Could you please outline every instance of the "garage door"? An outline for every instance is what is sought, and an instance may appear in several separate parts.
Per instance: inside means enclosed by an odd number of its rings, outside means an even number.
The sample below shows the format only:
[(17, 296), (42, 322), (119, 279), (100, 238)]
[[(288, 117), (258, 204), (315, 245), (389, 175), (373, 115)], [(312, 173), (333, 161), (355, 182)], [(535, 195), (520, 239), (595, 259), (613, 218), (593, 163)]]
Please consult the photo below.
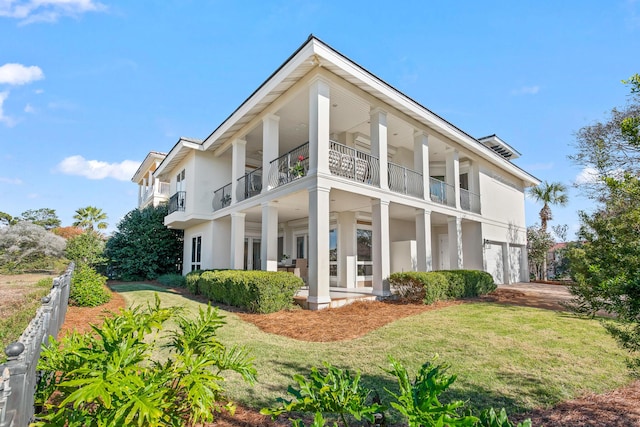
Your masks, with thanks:
[(503, 253), (502, 244), (490, 243), (485, 243), (485, 270), (492, 275), (496, 284), (500, 284), (504, 283)]
[(525, 272), (524, 265), (524, 247), (520, 246), (510, 246), (509, 250), (510, 274), (510, 283), (515, 283), (525, 281), (526, 277), (525, 279), (523, 276)]

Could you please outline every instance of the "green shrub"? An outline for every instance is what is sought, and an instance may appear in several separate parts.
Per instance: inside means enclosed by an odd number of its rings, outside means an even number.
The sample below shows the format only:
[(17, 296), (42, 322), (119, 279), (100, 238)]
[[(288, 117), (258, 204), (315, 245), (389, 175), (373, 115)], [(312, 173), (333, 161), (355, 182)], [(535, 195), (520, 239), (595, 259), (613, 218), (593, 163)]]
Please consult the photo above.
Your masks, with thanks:
[(193, 295), (197, 295), (200, 293), (198, 287), (198, 282), (203, 271), (201, 270), (195, 270), (188, 273), (185, 277), (185, 283), (186, 287)]
[(158, 277), (156, 280), (163, 285), (170, 287), (177, 287), (181, 288), (185, 287), (186, 283), (185, 277), (179, 274), (174, 274), (164, 274)]
[(87, 265), (78, 265), (73, 274), (71, 280), (71, 285), (69, 299), (69, 304), (84, 307), (93, 307), (101, 305), (107, 302), (111, 299), (111, 293), (106, 287), (107, 278), (99, 274), (92, 268)]
[[(302, 279), (286, 272), (249, 271), (231, 270), (213, 270), (201, 272), (197, 281), (197, 292), (213, 301), (246, 309), (251, 312), (260, 313), (269, 313), (292, 307), (294, 294), (304, 285)], [(187, 276), (187, 287), (192, 279)]]
[(437, 301), (474, 297), (480, 295), (486, 294), (496, 289), (492, 276), (488, 273), (476, 270), (448, 270), (446, 271), (393, 273), (389, 278), (391, 285), (395, 287), (400, 297), (411, 302), (416, 302), (421, 300), (426, 304), (431, 304)]

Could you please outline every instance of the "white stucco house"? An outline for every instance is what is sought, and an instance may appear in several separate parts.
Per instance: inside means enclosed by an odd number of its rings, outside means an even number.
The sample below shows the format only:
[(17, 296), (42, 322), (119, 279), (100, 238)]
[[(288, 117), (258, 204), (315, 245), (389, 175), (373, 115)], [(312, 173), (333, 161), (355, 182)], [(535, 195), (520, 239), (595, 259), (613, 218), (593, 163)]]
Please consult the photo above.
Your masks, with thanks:
[(154, 172), (166, 156), (166, 153), (152, 151), (148, 154), (139, 167), (131, 180), (138, 185), (138, 208), (142, 209), (150, 205), (157, 206), (161, 203), (167, 203), (170, 196), (170, 186), (169, 182), (164, 182), (153, 176)]
[(331, 300), (330, 288), (369, 288), (374, 295), (387, 295), (390, 291), (386, 278), (393, 272), (411, 270), (478, 269), (490, 272), (498, 283), (528, 280), (524, 199), (525, 188), (540, 183), (537, 179), (511, 162), (519, 153), (495, 135), (475, 139), (363, 68), (312, 35), (268, 79), (204, 140), (180, 139), (149, 176), (139, 171), (150, 182), (170, 183), (169, 213), (164, 222), (169, 227), (184, 230), (184, 274), (194, 269), (222, 268), (271, 270), (288, 269), (301, 275), (308, 284), (308, 304), (313, 310), (327, 307)]

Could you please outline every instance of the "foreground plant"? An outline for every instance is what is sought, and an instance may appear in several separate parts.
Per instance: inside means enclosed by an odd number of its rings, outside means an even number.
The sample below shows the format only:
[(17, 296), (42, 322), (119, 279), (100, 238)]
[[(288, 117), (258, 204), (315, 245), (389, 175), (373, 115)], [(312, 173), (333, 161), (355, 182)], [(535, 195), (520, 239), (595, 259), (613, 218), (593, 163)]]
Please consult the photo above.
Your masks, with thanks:
[[(74, 333), (58, 342), (51, 338), (49, 345), (43, 348), (38, 368), (46, 373), (37, 393), (46, 409), (34, 426), (111, 426), (126, 425), (149, 426), (181, 426), (213, 421), (215, 413), (224, 410), (233, 413), (235, 407), (224, 398), (223, 378), (221, 374), (225, 371), (236, 371), (251, 385), (255, 380), (256, 372), (246, 351), (235, 347), (228, 349), (216, 337), (217, 330), (224, 325), (223, 317), (214, 308), (200, 309), (195, 320), (183, 316), (177, 308), (161, 308), (159, 299), (156, 294), (155, 304), (121, 311), (119, 315), (105, 319), (102, 327), (92, 326), (93, 334)], [(177, 321), (178, 329), (168, 334), (168, 341), (162, 346), (160, 333), (166, 321), (173, 318)], [(169, 349), (169, 357), (154, 359), (161, 348)]]

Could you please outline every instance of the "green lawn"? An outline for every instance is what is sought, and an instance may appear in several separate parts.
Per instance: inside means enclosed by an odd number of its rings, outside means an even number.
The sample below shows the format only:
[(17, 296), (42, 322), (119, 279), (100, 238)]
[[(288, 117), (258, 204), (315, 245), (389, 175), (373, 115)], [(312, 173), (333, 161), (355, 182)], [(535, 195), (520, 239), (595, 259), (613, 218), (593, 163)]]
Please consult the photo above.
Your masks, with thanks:
[[(336, 366), (361, 371), (364, 384), (382, 391), (384, 387), (394, 389), (396, 383), (380, 368), (388, 366), (387, 355), (393, 355), (413, 372), (424, 362), (437, 353), (440, 361), (449, 363), (458, 377), (447, 397), (466, 400), (476, 407), (506, 407), (511, 414), (539, 406), (548, 406), (587, 392), (603, 392), (626, 384), (630, 381), (625, 364), (625, 354), (607, 334), (597, 320), (579, 319), (569, 314), (536, 309), (485, 303), (469, 303), (427, 312), (397, 321), (358, 339), (329, 343), (309, 343), (265, 333), (229, 312), (225, 312), (227, 325), (220, 330), (220, 338), (227, 345), (239, 344), (252, 350), (259, 375), (257, 385), (251, 388), (233, 376), (226, 385), (230, 396), (236, 401), (255, 408), (272, 405), (277, 396), (284, 396), (294, 373), (306, 374), (311, 366), (321, 366), (322, 361), (329, 361)], [(141, 304), (153, 298), (154, 292), (158, 292), (164, 306), (177, 306), (196, 311), (201, 304), (162, 288), (146, 285), (116, 285), (113, 290), (120, 291), (129, 305)]]

